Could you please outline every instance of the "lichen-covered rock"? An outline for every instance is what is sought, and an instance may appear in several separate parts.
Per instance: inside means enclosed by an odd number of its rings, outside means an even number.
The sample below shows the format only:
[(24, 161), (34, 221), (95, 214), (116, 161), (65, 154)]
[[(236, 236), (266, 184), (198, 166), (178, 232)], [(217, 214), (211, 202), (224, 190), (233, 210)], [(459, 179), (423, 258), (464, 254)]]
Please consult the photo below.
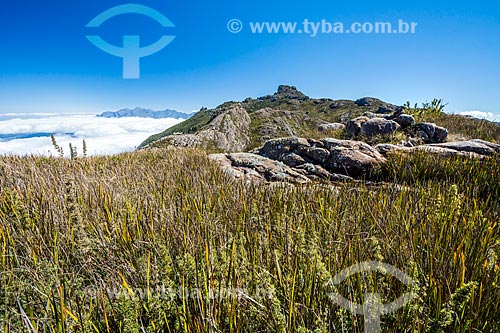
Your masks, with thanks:
[(469, 152), (476, 153), (480, 155), (490, 156), (496, 153), (496, 152), (500, 152), (500, 145), (498, 145), (481, 140), (468, 140), (468, 141), (446, 142), (448, 143), (433, 144), (430, 146), (445, 148), (450, 149), (461, 152)]
[(406, 128), (414, 125), (416, 122), (415, 118), (411, 115), (406, 114), (402, 114), (400, 115), (393, 120), (398, 123), (402, 128)]
[(303, 165), (307, 163), (305, 159), (301, 156), (295, 153), (289, 153), (291, 154), (287, 154), (281, 157), (282, 162), (291, 167), (297, 167), (301, 165)]
[(369, 118), (365, 116), (362, 116), (349, 120), (346, 127), (347, 135), (351, 138), (359, 135), (361, 131), (362, 125), (367, 122)]
[(369, 137), (380, 135), (386, 135), (391, 134), (395, 132), (399, 129), (400, 125), (394, 121), (381, 118), (374, 118), (370, 119), (361, 126), (360, 134)]
[(268, 140), (260, 150), (260, 155), (276, 160), (280, 160), (284, 155), (295, 152), (299, 146), (310, 146), (308, 140), (301, 138), (290, 137), (288, 138), (281, 138), (270, 140)]
[(330, 155), (323, 165), (328, 171), (353, 177), (360, 177), (368, 174), (376, 167), (387, 161), (377, 150), (365, 143), (357, 141), (330, 139), (324, 139), (323, 142), (326, 148), (330, 151)]
[(445, 141), (447, 137), (448, 133), (447, 129), (440, 127), (433, 123), (417, 123), (415, 126), (418, 136), (422, 138), (425, 143), (441, 143)]
[(314, 144), (313, 142), (313, 146), (300, 146), (296, 149), (300, 155), (313, 163), (323, 165), (330, 153), (327, 149), (322, 148), (322, 145)]
[(380, 144), (374, 147), (383, 155), (387, 157), (393, 154), (411, 154), (419, 152), (424, 152), (433, 155), (441, 157), (454, 157), (456, 156), (474, 158), (478, 158), (481, 159), (486, 156), (472, 152), (460, 151), (444, 147), (437, 146), (431, 144), (412, 147), (406, 147), (398, 145), (388, 144)]

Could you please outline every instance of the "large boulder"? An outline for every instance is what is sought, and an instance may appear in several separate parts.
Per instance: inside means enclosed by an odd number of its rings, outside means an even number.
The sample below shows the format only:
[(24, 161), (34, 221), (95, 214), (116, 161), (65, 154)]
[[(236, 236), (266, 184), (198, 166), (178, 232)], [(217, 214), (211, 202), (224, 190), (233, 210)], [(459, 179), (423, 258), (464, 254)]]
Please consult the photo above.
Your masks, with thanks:
[[(489, 152), (478, 149), (477, 148), (475, 152), (471, 149), (467, 150), (456, 150), (460, 146), (464, 147), (466, 145), (455, 145), (443, 146), (434, 144), (423, 145), (419, 146), (411, 147), (406, 147), (398, 145), (390, 144), (380, 144), (374, 147), (383, 155), (387, 157), (393, 154), (410, 154), (418, 152), (424, 152), (433, 155), (441, 157), (456, 157), (456, 156), (482, 159), (487, 157)], [(480, 152), (486, 153), (487, 154), (478, 153)], [(453, 142), (455, 144), (458, 142)], [(450, 148), (454, 147), (455, 149)]]
[(448, 133), (447, 129), (440, 127), (433, 123), (417, 123), (415, 126), (418, 136), (426, 143), (441, 143), (445, 141), (447, 137)]
[(270, 159), (259, 155), (248, 153), (232, 153), (230, 154), (217, 154), (209, 155), (209, 158), (218, 163), (228, 175), (238, 178), (255, 181), (275, 181), (297, 183), (306, 183), (311, 180), (302, 174), (295, 171), (281, 162)]
[[(225, 173), (230, 177), (256, 183), (269, 182), (282, 182), (298, 184), (303, 184), (308, 183), (313, 180), (344, 181), (354, 181), (351, 177), (343, 175), (335, 174), (329, 172), (319, 165), (308, 163), (303, 164), (296, 167), (290, 167), (279, 161), (274, 160), (252, 153), (233, 153), (229, 154), (215, 154), (209, 155), (209, 158), (220, 166)], [(291, 157), (286, 154), (285, 159)]]
[(377, 113), (385, 114), (389, 113), (393, 113), (398, 115), (402, 113), (403, 113), (403, 108), (399, 106), (394, 105), (392, 104), (384, 103), (378, 108)]
[(350, 120), (347, 123), (346, 130), (349, 137), (351, 138), (359, 135), (361, 131), (362, 125), (367, 122), (369, 118), (365, 116), (361, 116)]
[(328, 158), (323, 165), (327, 170), (333, 173), (337, 173), (347, 175), (353, 177), (360, 177), (368, 174), (377, 166), (385, 162), (386, 160), (376, 149), (365, 143), (357, 141), (333, 139), (329, 138), (321, 140), (325, 147), (330, 153)]
[(414, 125), (416, 122), (415, 118), (411, 115), (406, 114), (402, 114), (400, 115), (393, 120), (398, 123), (402, 128), (406, 128)]
[(382, 118), (374, 118), (370, 119), (361, 126), (360, 134), (366, 136), (370, 137), (380, 135), (386, 135), (391, 134), (395, 132), (399, 129), (400, 125), (395, 121), (389, 120)]
[(329, 156), (330, 152), (327, 149), (323, 148), (323, 145), (314, 143), (313, 144), (312, 146), (299, 146), (298, 148), (298, 152), (300, 155), (313, 163), (323, 165)]
[(360, 177), (370, 172), (378, 164), (385, 162), (385, 158), (376, 150), (369, 145), (360, 141), (342, 140), (328, 138), (317, 141), (317, 140), (298, 138), (282, 138), (267, 141), (262, 148), (258, 149), (258, 153), (264, 157), (282, 162), (288, 166), (293, 168), (297, 168), (307, 164), (319, 166), (331, 173), (354, 177)]
[(282, 162), (291, 167), (297, 167), (306, 164), (307, 162), (303, 157), (295, 153), (290, 153), (281, 157)]
[(461, 152), (470, 152), (475, 153), (481, 155), (490, 156), (500, 151), (500, 146), (492, 143), (481, 140), (468, 140), (469, 141), (446, 142), (448, 143), (432, 144), (431, 146), (439, 147), (444, 148), (450, 149)]
[(265, 157), (276, 160), (281, 160), (283, 156), (295, 152), (301, 146), (310, 146), (309, 142), (305, 139), (301, 138), (289, 137), (287, 138), (283, 138), (268, 140), (260, 150), (259, 154)]
[(495, 143), (494, 143), (479, 139), (472, 139), (468, 141), (472, 142), (479, 143), (487, 146), (493, 149), (495, 152), (500, 154), (500, 145)]

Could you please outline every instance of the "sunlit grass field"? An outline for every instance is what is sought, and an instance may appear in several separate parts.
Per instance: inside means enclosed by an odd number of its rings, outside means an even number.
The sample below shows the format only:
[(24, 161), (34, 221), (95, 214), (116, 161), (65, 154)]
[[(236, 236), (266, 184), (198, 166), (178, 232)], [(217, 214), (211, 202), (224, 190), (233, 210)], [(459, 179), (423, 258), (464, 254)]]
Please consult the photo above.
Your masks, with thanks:
[(401, 310), (382, 316), (382, 332), (498, 332), (500, 328), (500, 165), (498, 157), (482, 161), (463, 159), (438, 159), (426, 155), (396, 156), (369, 182), (296, 186), (288, 184), (254, 185), (236, 181), (227, 176), (200, 151), (167, 149), (143, 151), (107, 157), (65, 158), (27, 157), (0, 157), (0, 332), (363, 332), (363, 317), (338, 306), (328, 294), (335, 292), (362, 304), (365, 292), (379, 292), (388, 304), (410, 289), (398, 280), (379, 273), (355, 274), (339, 285), (329, 283), (332, 276), (351, 265), (365, 261), (380, 261), (399, 268), (417, 283), (410, 290), (417, 295)]

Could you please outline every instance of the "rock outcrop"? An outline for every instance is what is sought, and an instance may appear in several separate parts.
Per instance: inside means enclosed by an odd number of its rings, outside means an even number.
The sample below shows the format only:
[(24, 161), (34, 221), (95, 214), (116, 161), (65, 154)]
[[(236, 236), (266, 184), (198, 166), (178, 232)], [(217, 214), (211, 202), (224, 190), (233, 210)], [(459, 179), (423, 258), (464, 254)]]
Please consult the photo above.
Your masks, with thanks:
[(397, 122), (383, 118), (377, 117), (367, 117), (373, 115), (368, 112), (367, 116), (363, 116), (355, 118), (351, 120), (347, 123), (346, 129), (348, 137), (352, 138), (360, 135), (367, 137), (392, 134), (398, 130), (400, 126)]
[(403, 153), (426, 152), (434, 155), (446, 157), (459, 156), (478, 158), (483, 158), (494, 155), (496, 153), (500, 153), (500, 145), (485, 141), (476, 139), (473, 140), (461, 141), (438, 144), (430, 144), (411, 147), (407, 147), (390, 144), (380, 144), (374, 147), (383, 155), (387, 156), (393, 153)]
[(370, 118), (369, 118), (365, 116), (361, 116), (350, 120), (347, 122), (346, 129), (348, 137), (351, 138), (360, 135), (361, 131), (362, 125), (367, 122)]
[(405, 114), (401, 114), (395, 118), (394, 121), (398, 123), (401, 127), (402, 128), (407, 128), (414, 125), (416, 122), (415, 118), (411, 115)]
[(433, 144), (429, 146), (438, 147), (454, 150), (460, 152), (468, 152), (486, 156), (490, 156), (496, 153), (500, 153), (500, 145), (477, 139), (465, 141), (450, 142), (438, 144)]
[(415, 127), (417, 135), (426, 143), (440, 143), (445, 142), (448, 135), (448, 131), (444, 128), (437, 125), (433, 123), (416, 123)]
[(228, 173), (237, 178), (252, 180), (283, 181), (298, 183), (302, 183), (308, 180), (346, 181), (367, 176), (373, 169), (386, 161), (384, 157), (376, 150), (367, 144), (362, 142), (349, 140), (327, 139), (318, 140), (299, 138), (281, 138), (267, 141), (263, 146), (252, 153), (220, 154), (210, 155), (213, 160), (218, 162)]
[(335, 181), (339, 182), (352, 181), (356, 179), (369, 179), (372, 171), (383, 164), (391, 154), (409, 154), (422, 152), (439, 157), (453, 157), (457, 156), (482, 159), (487, 158), (496, 153), (500, 153), (500, 145), (480, 140), (473, 140), (440, 144), (430, 144), (412, 147), (390, 144), (380, 144), (374, 147), (360, 141), (346, 140), (327, 138), (319, 140), (291, 137), (268, 140), (261, 148), (256, 149), (249, 153), (211, 154), (210, 158), (219, 164), (228, 175), (238, 179), (243, 179), (254, 182), (284, 182), (302, 184), (314, 181)]
[(235, 107), (218, 114), (213, 114), (211, 122), (204, 128), (194, 134), (188, 134), (176, 133), (162, 139), (162, 143), (166, 143), (169, 145), (181, 147), (195, 147), (207, 149), (207, 148), (229, 152), (237, 152), (245, 150), (250, 141), (250, 125), (251, 121), (249, 116), (245, 109), (241, 107)]
[(253, 181), (275, 181), (297, 183), (306, 183), (311, 180), (304, 175), (295, 171), (281, 162), (266, 158), (256, 154), (248, 153), (233, 153), (229, 154), (215, 154), (208, 156), (214, 161), (220, 164), (223, 170), (230, 175), (238, 179), (243, 179)]
[(369, 137), (380, 135), (385, 135), (392, 134), (398, 130), (400, 126), (397, 122), (383, 118), (374, 118), (369, 120), (362, 125), (360, 130), (360, 134)]

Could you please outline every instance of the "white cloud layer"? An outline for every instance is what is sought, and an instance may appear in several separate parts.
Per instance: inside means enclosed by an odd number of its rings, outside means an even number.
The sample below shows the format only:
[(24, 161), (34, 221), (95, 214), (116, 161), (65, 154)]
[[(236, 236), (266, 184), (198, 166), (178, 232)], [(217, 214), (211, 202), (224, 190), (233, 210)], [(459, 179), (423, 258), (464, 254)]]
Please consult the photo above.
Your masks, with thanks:
[[(26, 118), (26, 115), (18, 115), (11, 114), (9, 119), (0, 121), (0, 135), (23, 135), (37, 133), (53, 133), (58, 143), (68, 155), (70, 142), (77, 147), (78, 153), (82, 154), (82, 143), (85, 138), (89, 155), (115, 154), (134, 150), (137, 146), (151, 135), (159, 133), (183, 120), (169, 118), (165, 119), (135, 118), (100, 118), (93, 115), (60, 115), (48, 114), (42, 115), (38, 114), (34, 117)], [(9, 154), (24, 155), (28, 154), (57, 155), (48, 136), (15, 139), (8, 141), (0, 139), (0, 154)]]
[(492, 121), (500, 121), (500, 115), (496, 115), (490, 112), (474, 111), (466, 111), (459, 113), (462, 115), (468, 115), (477, 118), (482, 119), (486, 119)]

